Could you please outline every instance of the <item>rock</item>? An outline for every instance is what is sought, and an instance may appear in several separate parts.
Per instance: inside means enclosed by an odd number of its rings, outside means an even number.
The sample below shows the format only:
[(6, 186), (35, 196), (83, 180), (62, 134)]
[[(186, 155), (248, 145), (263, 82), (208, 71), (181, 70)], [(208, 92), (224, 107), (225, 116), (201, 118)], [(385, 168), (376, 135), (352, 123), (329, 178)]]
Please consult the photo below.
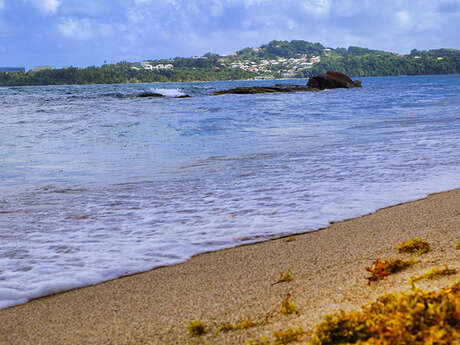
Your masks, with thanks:
[[(142, 93), (137, 95), (136, 97), (145, 98), (150, 97), (157, 98), (161, 98), (166, 97), (163, 95), (158, 93), (150, 92), (144, 92)], [(173, 97), (174, 98), (189, 98), (192, 96), (186, 95), (182, 95)]]
[(361, 81), (357, 80), (355, 81), (351, 80), (348, 76), (339, 72), (332, 71), (328, 71), (327, 73), (316, 76), (309, 79), (307, 86), (313, 88), (317, 88), (321, 90), (327, 89), (344, 88), (348, 88), (361, 87)]
[(146, 98), (147, 97), (153, 97), (160, 98), (164, 97), (164, 95), (156, 93), (150, 92), (144, 92), (142, 93), (137, 95), (136, 97)]
[(266, 93), (289, 92), (306, 92), (319, 91), (319, 89), (312, 88), (307, 86), (295, 85), (277, 84), (273, 86), (261, 87), (257, 86), (251, 87), (239, 87), (227, 90), (218, 91), (214, 92), (214, 95), (233, 94), (257, 94)]
[(361, 87), (361, 81), (357, 80), (353, 81), (347, 76), (341, 73), (333, 71), (329, 71), (326, 73), (310, 78), (306, 86), (282, 84), (276, 84), (273, 86), (266, 86), (262, 87), (258, 86), (250, 87), (239, 87), (227, 90), (217, 91), (213, 95), (234, 94), (255, 94), (266, 93), (289, 92), (309, 92), (318, 91), (326, 89), (343, 88), (350, 88)]

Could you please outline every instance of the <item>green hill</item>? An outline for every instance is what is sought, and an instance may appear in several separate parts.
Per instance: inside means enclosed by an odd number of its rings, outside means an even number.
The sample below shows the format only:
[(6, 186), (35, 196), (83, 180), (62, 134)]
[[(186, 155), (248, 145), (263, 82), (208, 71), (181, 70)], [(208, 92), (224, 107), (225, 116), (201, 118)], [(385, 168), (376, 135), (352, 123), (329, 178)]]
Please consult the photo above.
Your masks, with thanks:
[(363, 76), (411, 75), (426, 74), (460, 74), (460, 51), (455, 49), (440, 49), (424, 51), (412, 50), (410, 54), (404, 55), (358, 47), (340, 48), (335, 49), (326, 47), (321, 44), (298, 40), (291, 41), (272, 41), (257, 48), (245, 48), (228, 56), (221, 56), (217, 54), (207, 53), (201, 57), (185, 58), (181, 57), (165, 60), (149, 60), (142, 63), (124, 62), (97, 67), (93, 66), (81, 69), (76, 67), (35, 72), (0, 72), (0, 86), (41, 85), (130, 83), (147, 82), (231, 80), (242, 79), (305, 78), (332, 70), (341, 72), (354, 77)]

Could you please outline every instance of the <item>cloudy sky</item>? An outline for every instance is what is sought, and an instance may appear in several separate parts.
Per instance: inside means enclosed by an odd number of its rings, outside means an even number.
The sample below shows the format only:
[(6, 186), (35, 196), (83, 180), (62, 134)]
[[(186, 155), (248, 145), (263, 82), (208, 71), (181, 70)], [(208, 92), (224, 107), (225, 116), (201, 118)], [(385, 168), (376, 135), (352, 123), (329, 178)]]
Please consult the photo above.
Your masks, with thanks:
[(227, 54), (248, 46), (256, 47), (275, 39), (280, 40), (300, 39), (320, 43), (332, 47), (346, 47), (353, 45), (407, 54), (412, 48), (427, 49), (444, 47), (460, 49), (460, 0), (0, 0), (0, 66), (24, 66), (29, 69), (36, 65), (51, 65), (57, 67), (99, 65), (105, 62), (138, 61), (148, 59), (201, 55), (209, 51), (221, 54)]

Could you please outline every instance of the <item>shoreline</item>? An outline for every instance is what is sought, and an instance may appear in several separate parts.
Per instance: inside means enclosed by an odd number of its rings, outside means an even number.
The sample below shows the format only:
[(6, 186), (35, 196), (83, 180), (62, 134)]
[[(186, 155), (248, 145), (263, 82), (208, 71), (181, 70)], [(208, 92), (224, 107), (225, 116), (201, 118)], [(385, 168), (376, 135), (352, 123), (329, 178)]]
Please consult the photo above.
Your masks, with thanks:
[[(286, 237), (254, 243), (242, 243), (237, 247), (199, 254), (185, 262), (123, 277), (99, 284), (32, 300), (25, 304), (0, 310), (0, 344), (108, 344), (112, 343), (135, 344), (244, 344), (247, 339), (269, 334), (273, 330), (301, 326), (309, 330), (328, 312), (358, 307), (385, 292), (409, 288), (408, 277), (421, 273), (435, 265), (460, 269), (457, 260), (460, 254), (455, 248), (460, 232), (460, 188), (450, 191), (432, 194), (422, 199), (386, 207), (359, 217), (331, 223), (328, 227), (287, 237), (295, 239), (287, 242)], [(397, 244), (417, 236), (429, 241), (433, 250), (420, 258), (421, 262), (414, 267), (367, 286), (365, 267), (377, 258), (399, 257), (394, 249)], [(265, 324), (246, 330), (218, 334), (214, 331), (220, 323), (229, 322), (233, 323), (248, 319), (259, 321), (276, 308), (287, 292), (291, 293), (294, 302), (301, 312), (301, 316), (275, 316)], [(194, 318), (203, 321), (209, 328), (208, 334), (202, 337), (190, 338), (185, 328)], [(272, 285), (286, 269), (291, 269), (294, 276), (293, 282)], [(456, 280), (456, 276), (422, 283), (429, 287), (439, 287)]]
[[(0, 88), (19, 87), (32, 87), (55, 86), (82, 86), (105, 85), (129, 85), (152, 84), (161, 84), (184, 83), (198, 83), (221, 82), (229, 82), (252, 81), (279, 81), (300, 80), (304, 80), (308, 81), (309, 77), (294, 77), (290, 78), (281, 78), (259, 79), (227, 79), (205, 80), (170, 81), (141, 82), (132, 83), (128, 82), (124, 83), (92, 83), (70, 84), (32, 84), (10, 85), (0, 85)], [(443, 76), (460, 75), (459, 73), (451, 73), (447, 74), (402, 74), (380, 75), (368, 75), (360, 76), (350, 75), (350, 77), (356, 78), (393, 77), (404, 77), (427, 76)]]

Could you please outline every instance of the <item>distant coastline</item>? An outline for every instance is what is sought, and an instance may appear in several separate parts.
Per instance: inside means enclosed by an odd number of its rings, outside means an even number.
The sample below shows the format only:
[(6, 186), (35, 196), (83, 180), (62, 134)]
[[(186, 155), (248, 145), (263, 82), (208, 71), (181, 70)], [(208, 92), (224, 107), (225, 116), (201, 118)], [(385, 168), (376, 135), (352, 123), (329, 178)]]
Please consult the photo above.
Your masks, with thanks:
[(460, 74), (460, 50), (452, 49), (440, 49), (424, 51), (412, 50), (410, 54), (404, 55), (358, 47), (340, 48), (328, 48), (320, 44), (303, 41), (273, 41), (258, 48), (246, 48), (227, 56), (208, 53), (200, 57), (183, 58), (179, 57), (167, 60), (148, 60), (141, 62), (121, 62), (114, 64), (106, 64), (99, 67), (93, 66), (82, 68), (72, 67), (57, 69), (41, 67), (27, 72), (23, 71), (15, 72), (6, 71), (8, 67), (4, 68), (5, 72), (0, 72), (0, 86), (66, 85), (116, 84), (141, 83), (241, 80), (274, 80), (300, 78), (307, 78), (331, 70), (341, 72), (354, 77), (374, 76)]

